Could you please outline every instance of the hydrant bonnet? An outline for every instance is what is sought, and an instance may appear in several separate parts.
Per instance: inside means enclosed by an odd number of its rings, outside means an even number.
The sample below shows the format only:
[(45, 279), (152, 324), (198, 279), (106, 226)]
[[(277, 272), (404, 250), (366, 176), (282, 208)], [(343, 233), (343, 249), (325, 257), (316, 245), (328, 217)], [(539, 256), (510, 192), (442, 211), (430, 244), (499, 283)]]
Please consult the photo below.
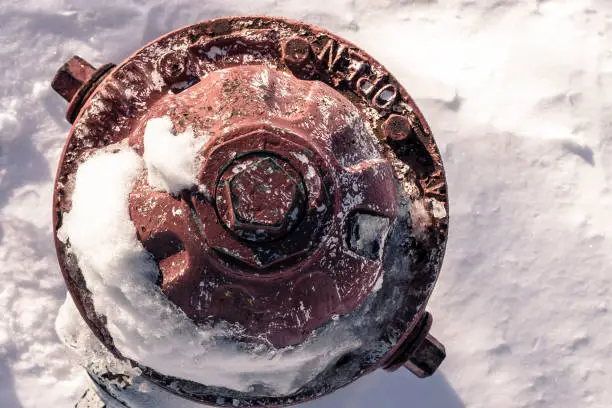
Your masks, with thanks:
[[(54, 89), (70, 103), (66, 119), (73, 124), (60, 163), (56, 179), (53, 208), (57, 254), (68, 289), (87, 324), (108, 350), (142, 370), (144, 378), (182, 397), (212, 405), (288, 405), (325, 395), (380, 367), (391, 371), (404, 366), (420, 377), (431, 375), (445, 357), (444, 347), (428, 333), (433, 320), (424, 309), (439, 273), (447, 238), (448, 204), (444, 169), (430, 129), (411, 97), (386, 69), (358, 47), (326, 31), (303, 23), (268, 17), (233, 17), (206, 21), (171, 32), (147, 45), (119, 65), (107, 64), (97, 70), (77, 56), (62, 67), (53, 82)], [(324, 365), (287, 394), (255, 380), (249, 391), (230, 389), (175, 376), (124, 355), (108, 327), (108, 318), (98, 312), (81, 263), (66, 239), (56, 236), (71, 209), (78, 167), (100, 152), (112, 153), (121, 150), (135, 152), (145, 165), (128, 193), (127, 208), (136, 239), (151, 256), (159, 272), (156, 284), (168, 301), (198, 328), (231, 325), (241, 328), (223, 339), (245, 349), (298, 350), (342, 327), (356, 340), (354, 347), (329, 356)], [(175, 189), (157, 182), (164, 176), (164, 163), (177, 159), (171, 152), (153, 157), (154, 122), (192, 148), (193, 177)], [(107, 380), (90, 371), (102, 388)]]

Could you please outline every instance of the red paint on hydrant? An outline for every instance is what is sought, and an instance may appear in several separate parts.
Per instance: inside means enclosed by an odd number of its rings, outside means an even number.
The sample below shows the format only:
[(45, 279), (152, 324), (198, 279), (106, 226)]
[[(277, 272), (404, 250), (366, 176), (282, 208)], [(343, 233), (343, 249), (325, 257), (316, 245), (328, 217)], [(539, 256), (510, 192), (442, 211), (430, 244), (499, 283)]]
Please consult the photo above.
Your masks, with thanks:
[[(62, 215), (70, 210), (74, 174), (80, 163), (95, 150), (125, 140), (138, 154), (144, 154), (144, 133), (148, 120), (165, 116), (171, 118), (176, 133), (189, 129), (207, 141), (198, 154), (200, 168), (196, 186), (175, 196), (155, 189), (141, 176), (129, 196), (129, 212), (139, 240), (155, 259), (161, 272), (159, 284), (165, 295), (197, 324), (224, 321), (241, 324), (247, 335), (279, 347), (299, 346), (308, 336), (340, 316), (373, 313), (363, 317), (376, 332), (385, 350), (362, 350), (334, 368), (344, 376), (333, 382), (333, 376), (300, 390), (293, 397), (244, 395), (240, 398), (253, 404), (283, 405), (311, 399), (331, 391), (378, 367), (392, 370), (404, 365), (420, 377), (432, 374), (444, 357), (444, 347), (428, 333), (432, 317), (424, 309), (439, 271), (446, 243), (448, 208), (443, 167), (429, 127), (408, 93), (382, 66), (357, 47), (332, 34), (306, 24), (271, 18), (239, 17), (202, 22), (171, 33), (147, 45), (118, 66), (107, 64), (98, 71), (78, 57), (61, 68), (53, 83), (54, 90), (71, 102), (67, 120), (74, 122), (59, 167), (54, 198), (54, 229), (61, 227)], [(59, 261), (69, 289), (85, 320), (108, 349), (120, 357), (102, 317), (97, 315), (79, 268), (64, 244), (56, 239)], [(166, 376), (141, 366), (146, 377), (180, 396), (217, 405), (217, 396), (226, 392)], [(166, 218), (170, 211), (181, 215)]]

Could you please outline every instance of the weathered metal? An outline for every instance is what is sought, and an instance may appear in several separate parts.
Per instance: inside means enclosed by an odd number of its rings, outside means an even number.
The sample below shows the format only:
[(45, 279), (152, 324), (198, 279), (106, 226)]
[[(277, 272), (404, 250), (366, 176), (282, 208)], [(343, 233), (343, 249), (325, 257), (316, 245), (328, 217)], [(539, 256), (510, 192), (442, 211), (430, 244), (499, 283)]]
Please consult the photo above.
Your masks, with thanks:
[[(170, 116), (177, 133), (189, 129), (210, 139), (199, 153), (202, 165), (196, 189), (184, 191), (178, 197), (152, 189), (144, 177), (137, 182), (129, 198), (129, 210), (139, 239), (160, 265), (162, 291), (196, 323), (224, 320), (242, 325), (248, 336), (269, 342), (276, 347), (297, 346), (312, 333), (342, 315), (362, 319), (379, 346), (377, 350), (361, 350), (335, 362), (313, 382), (290, 396), (244, 394), (172, 378), (141, 366), (147, 379), (177, 394), (200, 402), (223, 405), (237, 395), (244, 405), (284, 405), (315, 398), (338, 388), (379, 367), (391, 370), (404, 366), (419, 376), (431, 375), (444, 358), (444, 347), (430, 335), (431, 317), (424, 309), (440, 269), (447, 237), (448, 207), (445, 177), (440, 156), (427, 123), (407, 92), (386, 69), (358, 47), (326, 31), (303, 23), (267, 17), (235, 17), (207, 21), (174, 31), (145, 46), (115, 68), (109, 64), (97, 71), (77, 56), (61, 68), (53, 82), (54, 89), (70, 102), (68, 121), (74, 122), (57, 173), (53, 214), (55, 231), (62, 225), (62, 214), (70, 210), (74, 175), (79, 164), (94, 150), (125, 140), (139, 155), (144, 153), (143, 133), (149, 119)], [(105, 325), (104, 316), (98, 316), (77, 263), (62, 242), (56, 239), (58, 257), (68, 288), (86, 322), (109, 350), (122, 359)]]
[(72, 56), (57, 72), (51, 84), (52, 88), (65, 99), (70, 103), (66, 113), (66, 118), (69, 123), (73, 123), (84, 104), (91, 95), (103, 78), (105, 77), (116, 64), (108, 63), (96, 69), (90, 64), (78, 56)]

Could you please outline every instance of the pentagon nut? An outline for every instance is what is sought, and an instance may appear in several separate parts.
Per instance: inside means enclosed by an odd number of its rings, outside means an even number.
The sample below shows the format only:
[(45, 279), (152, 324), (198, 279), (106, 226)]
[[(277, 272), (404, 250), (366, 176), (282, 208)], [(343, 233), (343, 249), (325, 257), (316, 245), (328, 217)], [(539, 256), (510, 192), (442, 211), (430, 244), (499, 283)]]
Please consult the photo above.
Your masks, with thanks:
[(398, 344), (398, 347), (387, 362), (383, 367), (386, 371), (394, 371), (403, 366), (409, 370), (418, 377), (423, 378), (431, 376), (438, 368), (446, 357), (446, 352), (444, 346), (434, 337), (429, 332), (433, 320), (430, 314), (425, 312), (421, 320), (404, 341)]
[(444, 347), (436, 338), (429, 334), (428, 334), (422, 342), (418, 345), (409, 359), (403, 365), (419, 378), (423, 378), (431, 376), (442, 363), (446, 356), (446, 352)]
[(231, 177), (225, 187), (225, 197), (230, 202), (227, 207), (227, 213), (222, 215), (222, 219), (230, 230), (243, 239), (259, 242), (279, 238), (287, 234), (300, 218), (302, 205), (305, 201), (304, 193), (299, 176), (288, 164), (270, 157), (266, 157), (249, 163), (245, 168)]
[(83, 59), (77, 56), (74, 56), (64, 64), (57, 72), (51, 84), (52, 88), (67, 101), (70, 102), (81, 86), (89, 80), (91, 76), (95, 73), (96, 69)]

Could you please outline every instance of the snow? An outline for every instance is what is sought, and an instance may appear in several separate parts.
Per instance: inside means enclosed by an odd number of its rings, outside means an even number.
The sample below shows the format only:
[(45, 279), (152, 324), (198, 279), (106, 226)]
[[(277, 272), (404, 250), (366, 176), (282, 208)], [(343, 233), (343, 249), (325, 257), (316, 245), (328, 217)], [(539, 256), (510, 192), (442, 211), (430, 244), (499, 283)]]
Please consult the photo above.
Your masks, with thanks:
[(373, 259), (378, 259), (382, 254), (382, 250), (384, 246), (385, 239), (389, 230), (389, 219), (373, 215), (358, 212), (355, 216), (355, 220), (349, 236), (349, 245), (358, 253)]
[(438, 375), (419, 381), (404, 370), (391, 374), (379, 372), (306, 407), (395, 407), (410, 404), (423, 408), (434, 407), (608, 407), (612, 398), (610, 363), (612, 356), (612, 276), (607, 272), (612, 262), (611, 240), (612, 110), (612, 6), (607, 0), (408, 1), (402, 0), (338, 0), (331, 9), (328, 1), (215, 0), (178, 2), (113, 0), (98, 4), (83, 0), (25, 1), (0, 3), (0, 271), (3, 283), (0, 292), (0, 406), (4, 407), (71, 407), (86, 388), (86, 377), (59, 342), (53, 324), (66, 294), (53, 249), (51, 218), (52, 180), (69, 125), (64, 120), (65, 103), (47, 86), (56, 68), (75, 53), (98, 65), (107, 61), (119, 62), (143, 44), (168, 31), (202, 19), (235, 14), (270, 14), (302, 19), (325, 27), (360, 45), (389, 68), (413, 95), (432, 127), (447, 169), (451, 202), (451, 234), (444, 266), (429, 307), (435, 318), (433, 333), (446, 345), (448, 356)]
[(144, 139), (144, 160), (146, 165), (148, 177), (148, 185), (160, 191), (165, 191), (175, 195), (184, 189), (189, 189), (197, 183), (196, 179), (199, 166), (197, 166), (197, 152), (206, 141), (205, 137), (196, 138), (192, 129), (188, 128), (185, 132), (175, 134), (172, 122), (169, 117), (162, 117), (149, 120), (145, 126)]
[(210, 50), (206, 53), (209, 59), (210, 58), (212, 60), (216, 60), (217, 56), (223, 56), (227, 54), (228, 53), (224, 50), (223, 50), (216, 46), (214, 46), (210, 48)]

